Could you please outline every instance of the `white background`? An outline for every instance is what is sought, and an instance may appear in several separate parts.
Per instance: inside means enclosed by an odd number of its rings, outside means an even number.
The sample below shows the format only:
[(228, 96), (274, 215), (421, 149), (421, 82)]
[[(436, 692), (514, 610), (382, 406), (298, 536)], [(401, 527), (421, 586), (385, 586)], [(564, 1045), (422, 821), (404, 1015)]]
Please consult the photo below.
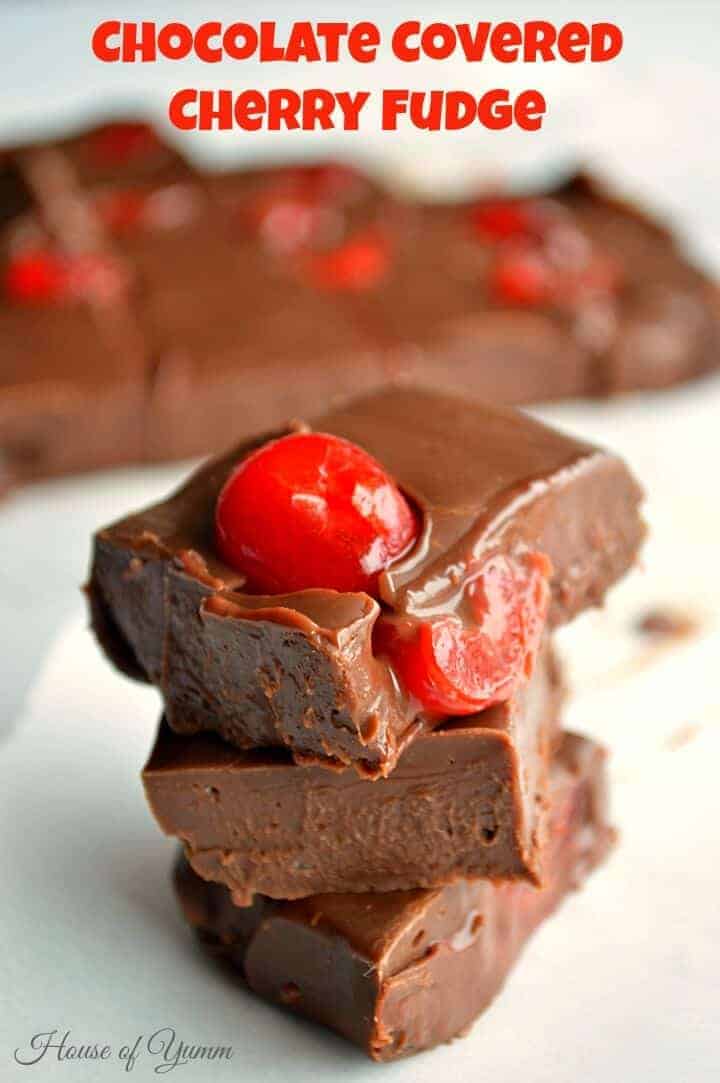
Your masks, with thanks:
[[(0, 854), (6, 878), (0, 898), (0, 938), (4, 968), (0, 992), (0, 1078), (99, 1080), (125, 1077), (119, 1061), (90, 1065), (50, 1062), (19, 1069), (11, 1058), (38, 1031), (71, 1029), (74, 1041), (122, 1044), (170, 1024), (186, 1042), (232, 1044), (233, 1062), (181, 1067), (173, 1074), (189, 1080), (377, 1078), (378, 1071), (395, 1080), (645, 1081), (679, 1083), (712, 1079), (720, 1063), (719, 755), (720, 751), (718, 513), (720, 382), (716, 379), (668, 394), (543, 409), (543, 416), (623, 452), (646, 486), (652, 535), (642, 568), (613, 594), (607, 609), (579, 620), (561, 639), (575, 688), (568, 721), (607, 740), (613, 748), (614, 804), (623, 839), (611, 863), (535, 938), (504, 994), (464, 1041), (393, 1067), (375, 1068), (343, 1042), (255, 1001), (205, 962), (176, 915), (167, 880), (173, 846), (159, 835), (145, 807), (137, 775), (149, 745), (158, 704), (153, 692), (120, 680), (100, 658), (87, 632), (79, 587), (84, 576), (92, 528), (166, 491), (184, 469), (130, 470), (34, 487), (0, 506), (0, 599), (3, 783), (0, 801)], [(471, 132), (462, 136), (384, 135), (370, 126), (359, 136), (176, 136), (198, 156), (220, 162), (341, 151), (434, 191), (492, 171), (520, 180), (547, 175), (578, 159), (589, 163), (668, 217), (707, 264), (720, 271), (720, 170), (717, 159), (718, 9), (715, 3), (489, 3), (435, 7), (417, 4), (284, 6), (297, 18), (380, 18), (387, 25), (408, 17), (617, 20), (625, 30), (625, 53), (612, 65), (523, 67), (378, 64), (368, 71), (344, 67), (319, 75), (281, 66), (99, 65), (88, 53), (90, 29), (104, 17), (178, 19), (281, 17), (281, 5), (3, 3), (0, 13), (0, 138), (11, 139), (56, 130), (97, 110), (137, 107), (162, 120), (170, 91), (182, 85), (264, 86), (316, 82), (346, 88), (387, 84), (482, 88), (540, 86), (551, 109), (541, 134)], [(649, 608), (670, 605), (696, 618), (699, 632), (687, 641), (654, 648), (632, 631), (635, 620)], [(131, 1076), (151, 1079), (155, 1062), (145, 1053)]]

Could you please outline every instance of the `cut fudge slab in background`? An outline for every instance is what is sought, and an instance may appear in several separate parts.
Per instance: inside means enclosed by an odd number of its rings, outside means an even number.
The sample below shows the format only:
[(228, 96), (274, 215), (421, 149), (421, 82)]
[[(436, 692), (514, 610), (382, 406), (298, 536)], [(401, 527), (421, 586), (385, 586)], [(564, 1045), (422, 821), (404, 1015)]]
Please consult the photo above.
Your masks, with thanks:
[(384, 284), (377, 326), (392, 357), (396, 378), (449, 390), (468, 392), (495, 402), (517, 403), (666, 386), (716, 368), (720, 342), (717, 286), (688, 262), (671, 234), (631, 205), (616, 199), (586, 175), (578, 175), (560, 187), (520, 199), (484, 197), (456, 204), (439, 203), (422, 207), (399, 247)]
[[(263, 440), (244, 445), (196, 473), (176, 495), (97, 533), (89, 589), (95, 627), (108, 654), (125, 670), (162, 685), (170, 727), (185, 734), (211, 729), (239, 747), (287, 744), (297, 759), (332, 760), (353, 764), (370, 775), (386, 774), (413, 732), (431, 722), (403, 691), (386, 660), (372, 650), (381, 605), (367, 594), (315, 589), (285, 595), (259, 595), (243, 590), (244, 577), (217, 557), (214, 543), (214, 507), (223, 484), (237, 463)], [(638, 509), (642, 491), (617, 456), (567, 437), (517, 412), (423, 391), (384, 391), (316, 419), (314, 429), (346, 438), (372, 454), (416, 505), (422, 523), (418, 544), (379, 577), (383, 620), (413, 626), (445, 614), (460, 615), (467, 591), (490, 560), (522, 561), (530, 550), (549, 558), (552, 569), (549, 621), (555, 626), (600, 603), (607, 589), (632, 566), (645, 530)]]
[(126, 184), (148, 181), (171, 183), (188, 178), (193, 172), (191, 167), (179, 153), (165, 141), (151, 124), (131, 118), (116, 118), (53, 141), (49, 145), (65, 158), (79, 185), (88, 189), (105, 183)]
[[(135, 280), (127, 263), (103, 244), (72, 188), (66, 188), (54, 154), (49, 152), (31, 162), (26, 159), (0, 162), (0, 331), (0, 462), (8, 483), (137, 459), (141, 452), (146, 378), (143, 336), (134, 311)], [(44, 207), (37, 193), (42, 188), (48, 196)]]
[(552, 770), (552, 804), (547, 886), (539, 890), (526, 884), (462, 880), (441, 888), (381, 894), (327, 894), (292, 902), (278, 902), (259, 895), (250, 909), (234, 906), (229, 890), (201, 879), (181, 856), (175, 871), (175, 888), (185, 917), (212, 953), (229, 960), (256, 994), (338, 1031), (376, 1060), (385, 1061), (416, 1053), (462, 1034), (497, 995), (530, 934), (604, 858), (614, 838), (605, 811), (605, 767), (603, 750), (591, 741), (567, 734)]
[[(684, 257), (672, 235), (627, 204), (610, 197), (585, 177), (520, 201), (502, 195), (429, 206), (389, 193), (355, 169), (331, 163), (208, 175), (199, 173), (144, 123), (122, 120), (59, 139), (0, 152), (0, 247), (5, 223), (34, 208), (42, 224), (71, 253), (92, 244), (126, 255), (130, 276), (142, 284), (132, 301), (130, 315), (141, 331), (140, 361), (128, 346), (126, 366), (140, 401), (134, 409), (136, 433), (128, 434), (125, 407), (115, 414), (116, 363), (88, 372), (106, 347), (101, 329), (85, 349), (67, 350), (41, 342), (25, 352), (24, 367), (34, 392), (23, 408), (22, 442), (33, 447), (33, 465), (16, 471), (21, 478), (108, 464), (181, 457), (221, 450), (231, 430), (238, 439), (393, 383), (422, 384), (508, 404), (664, 386), (699, 375), (718, 364), (718, 301), (716, 287)], [(86, 423), (65, 427), (64, 439), (43, 447), (43, 429), (57, 410), (57, 384), (47, 379), (50, 365)], [(0, 413), (15, 412), (16, 384), (0, 375)], [(95, 389), (107, 370), (107, 408), (102, 425), (87, 420), (98, 416)], [(0, 356), (14, 354), (15, 320), (0, 330)], [(15, 424), (9, 436), (0, 435), (4, 459), (17, 458)], [(95, 210), (110, 194), (111, 223)], [(32, 313), (16, 317), (30, 325)]]
[(519, 878), (541, 883), (548, 804), (547, 767), (558, 729), (561, 690), (558, 672), (550, 655), (539, 660), (533, 678), (511, 699), (477, 715), (416, 737), (388, 778), (375, 781), (359, 779), (352, 769), (330, 772), (321, 767), (299, 766), (281, 750), (256, 750), (243, 753), (211, 735), (180, 737), (162, 724), (143, 777), (147, 799), (163, 831), (184, 841), (188, 857), (198, 874), (231, 888), (236, 905), (249, 905), (255, 892), (283, 900), (326, 892), (367, 892), (431, 886), (461, 877)]
[[(330, 290), (315, 281), (316, 271), (305, 260), (284, 214), (313, 214), (313, 203), (305, 208), (291, 183), (287, 196), (283, 171), (278, 178), (248, 174), (241, 186), (221, 177), (191, 184), (135, 186), (131, 192), (99, 190), (97, 201), (112, 231), (113, 199), (122, 214), (123, 198), (145, 202), (145, 212), (137, 214), (135, 228), (118, 221), (114, 233), (115, 243), (135, 269), (143, 285), (141, 311), (152, 374), (147, 409), (147, 456), (154, 459), (200, 454), (218, 443), (208, 430), (242, 435), (272, 427), (304, 411), (320, 409), (324, 403), (381, 386), (388, 380), (367, 325), (365, 290)], [(390, 216), (389, 203), (371, 188), (363, 195), (364, 178), (352, 174), (352, 182), (360, 187), (360, 200), (347, 206), (339, 198), (323, 206), (330, 218), (329, 230), (367, 229), (366, 220)], [(294, 172), (300, 194), (320, 183), (313, 170)]]

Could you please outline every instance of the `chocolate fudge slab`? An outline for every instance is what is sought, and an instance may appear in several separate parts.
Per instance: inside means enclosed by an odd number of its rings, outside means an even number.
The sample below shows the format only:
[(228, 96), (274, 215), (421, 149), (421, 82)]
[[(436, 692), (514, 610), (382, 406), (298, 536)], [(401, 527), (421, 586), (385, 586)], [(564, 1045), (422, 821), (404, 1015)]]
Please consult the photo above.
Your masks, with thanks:
[[(602, 296), (555, 296), (552, 304), (498, 303), (488, 286), (497, 249), (468, 224), (481, 200), (429, 206), (392, 195), (358, 172), (329, 163), (207, 175), (198, 172), (145, 123), (120, 119), (47, 142), (0, 150), (0, 248), (4, 223), (35, 207), (43, 224), (72, 251), (84, 246), (94, 200), (110, 185), (134, 197), (138, 188), (202, 190), (215, 212), (165, 238), (152, 229), (135, 238), (130, 274), (143, 280), (128, 317), (140, 327), (140, 357), (128, 346), (125, 367), (133, 386), (118, 385), (116, 359), (98, 370), (108, 372), (106, 394), (97, 399), (85, 375), (107, 348), (102, 336), (67, 351), (41, 342), (26, 351), (27, 394), (0, 376), (0, 413), (13, 416), (7, 434), (0, 428), (0, 472), (7, 482), (124, 462), (172, 459), (222, 450), (231, 431), (237, 439), (392, 384), (420, 384), (509, 404), (671, 385), (718, 367), (720, 311), (716, 286), (686, 260), (671, 234), (582, 175), (537, 197), (567, 217), (570, 233), (621, 269), (620, 283)], [(327, 289), (307, 273), (305, 254), (269, 242), (266, 231), (246, 228), (256, 202), (314, 172), (347, 179), (326, 191), (317, 208), (322, 226), (312, 243), (313, 255), (371, 236), (387, 254), (387, 268), (378, 280), (360, 287)], [(0, 355), (13, 352), (14, 323), (0, 328)], [(58, 403), (57, 384), (76, 405), (70, 416)], [(35, 314), (27, 310), (21, 317), (29, 326)], [(104, 423), (91, 424), (101, 406)], [(62, 432), (48, 441), (46, 431)]]
[(165, 141), (157, 129), (147, 122), (127, 117), (98, 123), (50, 143), (50, 147), (60, 153), (67, 162), (79, 185), (89, 189), (109, 183), (131, 184), (152, 181), (160, 183), (171, 183), (191, 177), (194, 171), (181, 155)]
[(230, 887), (237, 905), (249, 905), (255, 893), (286, 900), (318, 893), (384, 891), (430, 886), (461, 877), (519, 878), (541, 883), (547, 807), (547, 765), (557, 729), (561, 692), (558, 673), (552, 659), (541, 659), (532, 678), (513, 699), (476, 715), (416, 737), (388, 778), (372, 781), (359, 779), (352, 769), (332, 772), (322, 767), (295, 765), (287, 753), (275, 749), (240, 752), (212, 735), (180, 737), (163, 724), (142, 777), (149, 804), (163, 831), (182, 840), (196, 873)]
[[(110, 178), (128, 187), (154, 176), (157, 183), (190, 177), (190, 168), (144, 124), (111, 124), (59, 141), (10, 149), (0, 153), (0, 474), (6, 487), (37, 478), (140, 461), (146, 458), (148, 392), (152, 375), (139, 301), (142, 295), (135, 268), (121, 253), (95, 211), (93, 189)], [(94, 278), (86, 295), (73, 284), (63, 296), (37, 292), (24, 295), (11, 285), (19, 258), (54, 261)]]
[(490, 196), (454, 204), (440, 203), (422, 206), (398, 253), (384, 287), (378, 327), (397, 379), (513, 404), (665, 386), (701, 375), (717, 366), (720, 347), (719, 298), (716, 284), (689, 263), (670, 232), (584, 174), (578, 174), (562, 184), (528, 199), (539, 202), (543, 213), (556, 219), (557, 247), (564, 246), (569, 261), (576, 251), (597, 261), (599, 271), (612, 279), (605, 288), (574, 290), (570, 276), (567, 289), (545, 301), (523, 303), (498, 297), (493, 290), (493, 268), (501, 246), (480, 235), (472, 220), (479, 209), (492, 203)]
[[(299, 258), (294, 251), (280, 252), (264, 242), (252, 212), (299, 169), (202, 178), (202, 211), (175, 229), (134, 231), (118, 240), (144, 282), (144, 313), (153, 370), (148, 408), (147, 456), (154, 459), (203, 454), (218, 441), (208, 437), (208, 418), (216, 432), (247, 435), (281, 424), (299, 414), (386, 385), (387, 373), (370, 332), (377, 290), (327, 292), (293, 269)], [(329, 204), (328, 213), (337, 217), (336, 230), (367, 229), (368, 220), (392, 218), (393, 203), (359, 174), (352, 176), (360, 191), (348, 205), (337, 200)]]
[(720, 295), (717, 284), (690, 262), (677, 238), (664, 226), (631, 204), (608, 191), (592, 177), (581, 172), (556, 190), (557, 197), (582, 226), (585, 235), (620, 267), (622, 278), (604, 349), (600, 350), (590, 393), (609, 394), (625, 391), (665, 388), (716, 369), (720, 359)]
[(608, 824), (605, 803), (605, 759), (603, 750), (591, 741), (567, 733), (552, 770), (551, 832), (548, 847), (548, 882), (540, 891), (523, 883), (460, 880), (442, 888), (368, 895), (328, 894), (292, 902), (279, 902), (260, 896), (250, 908), (235, 907), (229, 890), (200, 878), (181, 855), (175, 868), (175, 890), (185, 917), (211, 953), (230, 962), (250, 989), (264, 998), (337, 1031), (378, 1062), (416, 1053), (463, 1034), (498, 994), (529, 936), (605, 857), (614, 837)]
[[(0, 458), (3, 473), (13, 482), (135, 460), (141, 455), (146, 378), (142, 333), (133, 311), (133, 281), (131, 269), (100, 241), (71, 191), (57, 175), (55, 155), (49, 152), (32, 162), (15, 160), (3, 170), (5, 203), (0, 238)], [(33, 283), (42, 290), (42, 277), (60, 266), (67, 269), (68, 283), (54, 294), (33, 293)], [(47, 205), (42, 208), (35, 189), (47, 187)]]
[[(288, 744), (299, 762), (308, 758), (353, 763), (369, 775), (388, 774), (402, 746), (423, 721), (401, 692), (385, 660), (372, 654), (372, 631), (381, 606), (367, 595), (315, 590), (280, 596), (257, 596), (242, 591), (242, 577), (217, 559), (212, 542), (215, 500), (229, 472), (261, 439), (205, 466), (171, 498), (97, 533), (88, 591), (99, 637), (111, 659), (162, 686), (170, 727), (185, 734), (212, 729), (238, 747)], [(520, 413), (430, 392), (391, 390), (367, 397), (315, 420), (313, 428), (348, 438), (373, 454), (417, 504), (425, 524), (417, 547), (380, 577), (384, 612), (419, 621), (425, 612), (455, 612), (465, 582), (484, 555), (501, 550), (510, 555), (532, 549), (548, 554), (553, 567), (550, 624), (559, 625), (590, 605), (600, 604), (607, 589), (633, 564), (645, 529), (637, 511), (642, 492), (619, 458), (546, 427)]]
[[(631, 206), (613, 197), (583, 174), (538, 197), (559, 218), (558, 242), (570, 249), (587, 248), (601, 268), (609, 266), (618, 280), (606, 288), (574, 291), (570, 286), (547, 302), (529, 304), (497, 299), (491, 281), (498, 249), (472, 227), (472, 215), (484, 200), (430, 206), (383, 197), (365, 177), (366, 196), (350, 207), (328, 205), (341, 219), (336, 238), (338, 245), (370, 234), (381, 239), (388, 252), (387, 269), (379, 281), (361, 289), (319, 290), (291, 252), (270, 251), (260, 235), (249, 241), (240, 224), (260, 194), (280, 189), (294, 170), (286, 168), (208, 178), (208, 190), (227, 218), (226, 234), (237, 251), (245, 287), (235, 309), (245, 317), (245, 330), (228, 349), (209, 349), (201, 316), (178, 350), (167, 350), (153, 399), (150, 432), (157, 432), (159, 453), (179, 435), (178, 453), (195, 453), (208, 447), (210, 418), (226, 424), (228, 395), (243, 397), (246, 376), (254, 388), (254, 424), (274, 427), (290, 416), (314, 412), (320, 402), (330, 406), (388, 384), (417, 385), (512, 404), (664, 386), (700, 375), (716, 366), (720, 350), (720, 309), (716, 286), (686, 260), (670, 234)], [(170, 334), (182, 304), (171, 302), (165, 334)], [(194, 402), (198, 428), (193, 431), (182, 419)], [(344, 328), (345, 348), (335, 349), (332, 327)], [(302, 364), (306, 379), (293, 381), (292, 364)], [(212, 295), (200, 309), (210, 311), (224, 300)], [(276, 349), (267, 335), (280, 337)]]

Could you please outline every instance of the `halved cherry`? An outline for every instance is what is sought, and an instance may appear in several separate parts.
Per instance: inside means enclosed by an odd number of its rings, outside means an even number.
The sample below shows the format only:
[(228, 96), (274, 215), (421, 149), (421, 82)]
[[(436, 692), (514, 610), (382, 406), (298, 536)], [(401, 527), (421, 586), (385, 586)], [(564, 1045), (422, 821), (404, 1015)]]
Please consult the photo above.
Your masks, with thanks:
[(489, 273), (489, 290), (495, 300), (504, 304), (533, 307), (549, 302), (555, 297), (557, 286), (557, 273), (539, 246), (529, 245), (509, 245), (498, 251)]
[(17, 254), (10, 260), (5, 273), (5, 294), (12, 301), (24, 304), (42, 304), (53, 303), (61, 299), (66, 294), (66, 269), (64, 261), (50, 249), (38, 247)]
[(100, 194), (96, 201), (97, 212), (104, 224), (112, 233), (121, 235), (135, 231), (142, 226), (147, 204), (147, 195), (138, 189), (123, 189)]
[(338, 243), (344, 229), (344, 209), (359, 198), (366, 184), (363, 176), (350, 167), (337, 163), (325, 163), (320, 165), (294, 166), (283, 171), (260, 192), (251, 197), (240, 209), (241, 216), (247, 226), (260, 237), (269, 249), (280, 254), (316, 247), (322, 248)]
[(71, 300), (92, 300), (98, 302), (110, 301), (121, 293), (126, 283), (126, 278), (119, 265), (109, 257), (100, 254), (92, 253), (68, 257), (56, 252), (50, 248), (34, 248), (18, 254), (12, 259), (6, 271), (5, 282), (6, 293), (10, 300), (23, 304), (56, 304)]
[(295, 433), (265, 445), (242, 461), (222, 488), (216, 507), (216, 536), (218, 549), (226, 562), (245, 574), (252, 589), (263, 592), (288, 592), (316, 587), (377, 594), (378, 575), (413, 544), (419, 531), (416, 517), (401, 491), (380, 464), (363, 449), (337, 436), (320, 433)]
[(151, 126), (144, 123), (130, 122), (115, 122), (103, 126), (88, 136), (88, 147), (91, 155), (99, 164), (121, 165), (143, 157), (157, 150), (160, 145), (157, 134)]
[(95, 199), (96, 210), (103, 223), (114, 235), (123, 235), (143, 229), (170, 230), (184, 225), (195, 218), (203, 205), (203, 197), (193, 185), (182, 183), (176, 183), (155, 187), (128, 187), (100, 192)]
[(363, 191), (368, 183), (361, 173), (347, 164), (336, 162), (324, 162), (326, 163), (294, 166), (287, 170), (286, 177), (288, 183), (294, 186), (297, 191), (317, 200), (343, 204), (354, 201)]
[(313, 282), (321, 288), (332, 290), (363, 290), (375, 287), (386, 277), (391, 263), (391, 249), (387, 238), (375, 230), (368, 230), (351, 237), (338, 247), (312, 255), (307, 262), (307, 271)]
[(468, 600), (475, 622), (466, 623), (457, 615), (419, 621), (382, 617), (377, 622), (374, 640), (375, 653), (388, 657), (402, 685), (428, 711), (444, 715), (468, 715), (509, 698), (522, 680), (530, 676), (544, 626), (549, 596), (550, 563), (542, 554), (532, 553), (518, 559), (498, 554), (488, 559), (468, 589)]
[(302, 192), (291, 189), (270, 190), (255, 198), (243, 211), (243, 219), (260, 238), (268, 249), (276, 253), (289, 253), (334, 239), (334, 235), (342, 230), (342, 222), (337, 211)]
[(475, 229), (483, 238), (493, 242), (502, 242), (534, 236), (539, 236), (543, 229), (544, 218), (540, 204), (536, 200), (524, 199), (497, 199), (484, 201), (476, 205), (471, 212), (471, 220)]

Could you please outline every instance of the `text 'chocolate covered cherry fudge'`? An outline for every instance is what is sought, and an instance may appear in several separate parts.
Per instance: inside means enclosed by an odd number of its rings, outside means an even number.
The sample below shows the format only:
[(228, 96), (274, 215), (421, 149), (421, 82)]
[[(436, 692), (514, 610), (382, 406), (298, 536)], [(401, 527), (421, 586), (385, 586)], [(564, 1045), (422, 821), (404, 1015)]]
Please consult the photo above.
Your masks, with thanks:
[(558, 743), (561, 692), (559, 674), (548, 651), (539, 657), (533, 677), (509, 699), (466, 719), (456, 719), (416, 738), (387, 778), (368, 783), (351, 770), (329, 772), (324, 767), (295, 765), (283, 749), (240, 751), (213, 735), (179, 736), (162, 723), (143, 777), (147, 799), (162, 829), (184, 841), (188, 858), (197, 873), (230, 887), (237, 905), (249, 905), (255, 893), (286, 900), (324, 892), (381, 892), (434, 885), (462, 877), (542, 881), (547, 811), (547, 775), (551, 751)]
[(530, 934), (603, 859), (614, 839), (605, 811), (605, 768), (603, 750), (592, 742), (567, 733), (552, 766), (550, 829), (547, 848), (548, 878), (544, 888), (486, 880), (458, 881), (446, 887), (381, 894), (326, 894), (286, 903), (258, 896), (251, 908), (236, 907), (227, 888), (204, 881), (181, 856), (175, 870), (175, 889), (184, 915), (210, 952), (230, 961), (253, 992), (292, 1011), (328, 1026), (361, 1047), (373, 1060), (386, 1061), (417, 1053), (464, 1033), (497, 995)]
[(601, 602), (608, 588), (633, 565), (643, 536), (639, 487), (620, 458), (540, 424), (521, 413), (428, 391), (388, 389), (304, 424), (245, 444), (204, 467), (169, 499), (98, 532), (88, 590), (96, 632), (111, 659), (129, 674), (158, 683), (165, 697), (167, 724), (180, 735), (212, 730), (239, 748), (286, 745), (296, 761), (353, 766), (368, 776), (387, 775), (410, 740), (449, 717), (470, 715), (511, 698), (532, 671), (542, 632)]
[(392, 194), (359, 170), (335, 162), (214, 174), (199, 173), (144, 123), (115, 121), (56, 141), (0, 150), (0, 468), (5, 484), (82, 469), (219, 452), (231, 431), (240, 440), (393, 384), (429, 386), (507, 404), (669, 385), (717, 366), (720, 323), (716, 287), (683, 256), (671, 233), (583, 176), (531, 197), (481, 193), (459, 203), (426, 203)]

